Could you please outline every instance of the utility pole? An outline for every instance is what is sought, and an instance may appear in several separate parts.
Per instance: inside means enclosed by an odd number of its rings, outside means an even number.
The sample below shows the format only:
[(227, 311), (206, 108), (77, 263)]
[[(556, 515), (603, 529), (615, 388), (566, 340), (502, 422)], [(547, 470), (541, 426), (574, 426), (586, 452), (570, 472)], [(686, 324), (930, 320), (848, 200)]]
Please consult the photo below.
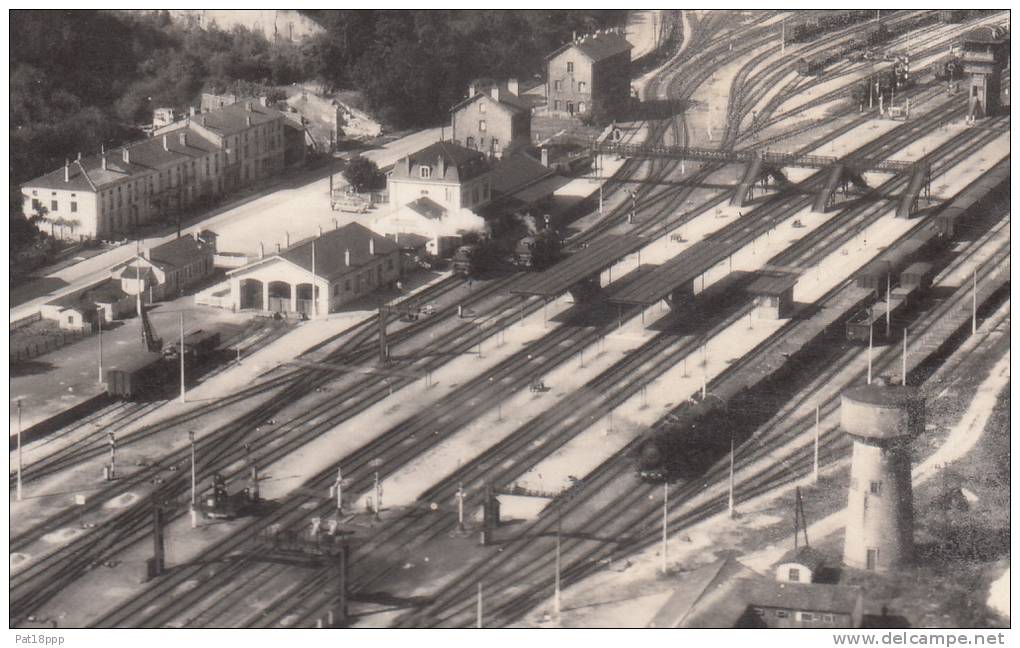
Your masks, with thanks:
[(463, 484), (459, 483), (456, 495), (458, 502), (458, 531), (463, 532), (464, 530), (464, 493)]
[(977, 328), (977, 270), (975, 269), (973, 273), (972, 294), (972, 335), (976, 334)]
[(180, 371), (180, 402), (182, 403), (186, 402), (185, 371), (185, 354), (184, 331), (184, 315), (181, 311), (179, 320), (180, 324), (180, 345), (179, 349)]
[(555, 577), (554, 600), (554, 612), (558, 624), (561, 618), (561, 533), (562, 511), (560, 511), (557, 523), (555, 558)]
[(869, 326), (869, 336), (867, 360), (867, 384), (871, 386), (872, 380), (872, 364), (873, 342), (873, 322)]
[(336, 498), (336, 507), (338, 513), (342, 513), (343, 501), (342, 476), (342, 468), (338, 467), (338, 471), (335, 484)]
[(891, 270), (887, 275), (886, 309), (886, 338), (888, 338), (891, 332)]
[(907, 386), (907, 341), (908, 331), (905, 326), (903, 336), (902, 369), (901, 367), (902, 375), (902, 385)]
[(668, 482), (664, 482), (663, 487), (663, 509), (662, 532), (662, 573), (667, 574), (668, 552)]
[(17, 411), (17, 470), (16, 497), (19, 502), (23, 499), (22, 480), (23, 465), (22, 456), (22, 404), (20, 398), (16, 403)]
[(195, 434), (193, 430), (189, 430), (190, 455), (191, 459), (191, 506), (194, 507), (197, 502), (197, 481), (196, 458)]
[(731, 435), (731, 441), (729, 468), (729, 484), (728, 507), (728, 512), (731, 519), (734, 517), (735, 510), (734, 491), (734, 441)]
[(785, 25), (786, 19), (785, 21), (785, 17), (781, 23), (781, 54), (785, 54)]
[(374, 515), (377, 520), (380, 517), (382, 489), (380, 484), (378, 470), (374, 474)]
[(815, 435), (814, 442), (813, 473), (813, 479), (815, 484), (817, 484), (819, 480), (819, 451), (820, 429), (820, 406), (816, 405)]
[(477, 588), (477, 628), (482, 630), (483, 626), (483, 598), (482, 583), (480, 581)]
[(102, 326), (103, 312), (101, 308), (97, 308), (97, 318), (99, 338), (98, 378), (98, 383), (103, 384), (103, 340), (102, 335), (103, 331)]

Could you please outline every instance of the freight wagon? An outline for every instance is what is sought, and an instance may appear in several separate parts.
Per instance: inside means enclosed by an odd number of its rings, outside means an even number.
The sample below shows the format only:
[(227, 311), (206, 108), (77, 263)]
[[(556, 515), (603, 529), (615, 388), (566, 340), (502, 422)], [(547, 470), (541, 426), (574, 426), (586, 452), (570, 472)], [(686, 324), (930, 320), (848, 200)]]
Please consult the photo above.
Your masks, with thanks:
[(131, 400), (135, 400), (154, 395), (160, 391), (167, 382), (168, 374), (173, 373), (174, 367), (160, 354), (147, 352), (137, 356), (134, 356), (107, 369), (105, 379), (108, 394), (113, 397)]

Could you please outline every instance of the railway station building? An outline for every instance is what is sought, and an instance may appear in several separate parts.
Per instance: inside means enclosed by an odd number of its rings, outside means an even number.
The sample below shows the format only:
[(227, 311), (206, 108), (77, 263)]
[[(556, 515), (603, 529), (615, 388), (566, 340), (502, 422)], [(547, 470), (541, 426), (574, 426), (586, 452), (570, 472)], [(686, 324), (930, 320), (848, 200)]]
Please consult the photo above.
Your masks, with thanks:
[(581, 36), (562, 46), (547, 56), (546, 98), (547, 102), (546, 111), (552, 114), (573, 116), (585, 114), (599, 106), (612, 118), (620, 117), (626, 110), (631, 96), (630, 71), (632, 46), (621, 33), (611, 30), (605, 30), (595, 34)]
[(111, 271), (111, 278), (118, 282), (121, 290), (130, 295), (136, 295), (140, 290), (147, 302), (158, 301), (175, 297), (184, 291), (207, 280), (214, 273), (214, 258), (216, 251), (215, 235), (210, 232), (182, 236), (150, 249), (145, 249), (138, 255), (114, 267)]
[(387, 185), (390, 204), (396, 207), (402, 206), (424, 197), (452, 212), (464, 209), (475, 211), (491, 201), (491, 168), (483, 153), (470, 149), (451, 141), (443, 140), (432, 144), (397, 161), (388, 177)]
[(398, 242), (378, 234), (358, 223), (351, 223), (340, 228), (302, 241), (229, 272), (230, 302), (233, 310), (251, 310), (309, 317), (319, 317), (338, 310), (382, 287), (394, 286), (401, 275), (401, 262)]

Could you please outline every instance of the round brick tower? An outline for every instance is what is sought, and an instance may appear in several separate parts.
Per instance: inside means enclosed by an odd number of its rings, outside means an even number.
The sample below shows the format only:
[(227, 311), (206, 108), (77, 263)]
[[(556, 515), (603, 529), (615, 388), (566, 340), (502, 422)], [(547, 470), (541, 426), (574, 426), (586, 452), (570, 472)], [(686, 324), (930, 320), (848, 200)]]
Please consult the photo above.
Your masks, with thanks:
[(841, 427), (854, 438), (845, 535), (844, 562), (851, 567), (879, 571), (910, 563), (913, 556), (913, 517), (910, 440), (924, 429), (924, 402), (915, 388), (877, 384), (849, 389), (842, 395), (841, 412)]

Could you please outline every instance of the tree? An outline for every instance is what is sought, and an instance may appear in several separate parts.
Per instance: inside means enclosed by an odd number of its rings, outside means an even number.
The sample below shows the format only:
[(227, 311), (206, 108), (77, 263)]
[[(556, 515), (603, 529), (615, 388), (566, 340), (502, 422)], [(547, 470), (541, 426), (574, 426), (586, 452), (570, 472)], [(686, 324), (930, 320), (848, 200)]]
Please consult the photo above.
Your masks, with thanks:
[(379, 169), (376, 163), (364, 157), (358, 157), (348, 163), (343, 172), (344, 177), (355, 191), (359, 193), (376, 189), (381, 187), (384, 176)]

